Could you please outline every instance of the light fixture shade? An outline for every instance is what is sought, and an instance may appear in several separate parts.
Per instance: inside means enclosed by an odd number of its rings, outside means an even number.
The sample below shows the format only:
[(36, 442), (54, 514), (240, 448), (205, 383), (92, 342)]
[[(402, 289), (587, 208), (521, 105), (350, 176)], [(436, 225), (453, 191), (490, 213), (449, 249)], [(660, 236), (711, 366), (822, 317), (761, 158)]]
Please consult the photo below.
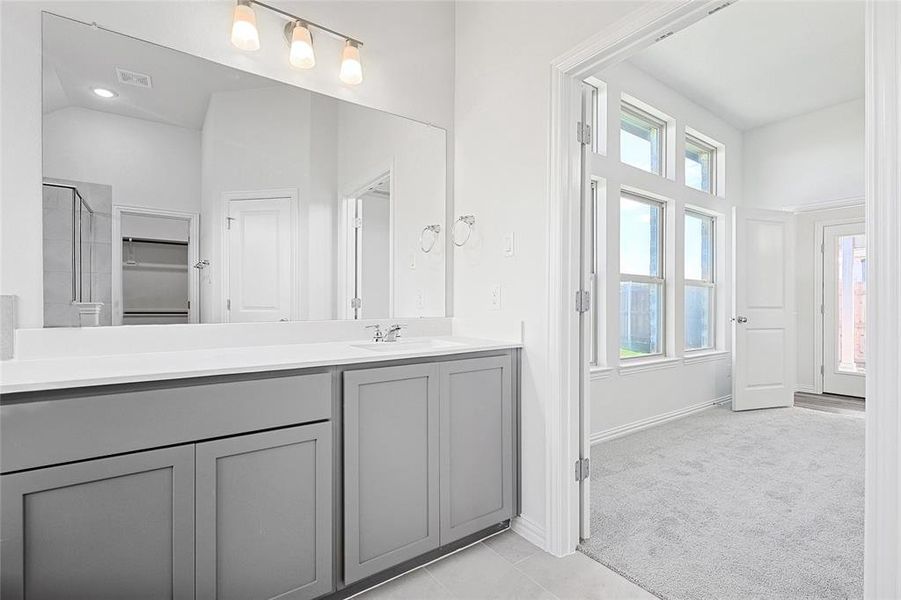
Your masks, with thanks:
[(315, 55), (312, 41), (311, 32), (305, 24), (298, 22), (293, 28), (289, 57), (290, 64), (297, 68), (308, 69), (315, 67)]
[(257, 28), (255, 14), (253, 9), (250, 5), (239, 2), (235, 7), (231, 37), (231, 41), (233, 45), (242, 50), (249, 51), (257, 51), (260, 47), (259, 34)]
[(361, 83), (363, 79), (362, 67), (360, 57), (360, 50), (356, 43), (351, 41), (347, 41), (342, 53), (342, 61), (339, 76), (340, 80), (346, 84), (351, 85), (356, 85)]

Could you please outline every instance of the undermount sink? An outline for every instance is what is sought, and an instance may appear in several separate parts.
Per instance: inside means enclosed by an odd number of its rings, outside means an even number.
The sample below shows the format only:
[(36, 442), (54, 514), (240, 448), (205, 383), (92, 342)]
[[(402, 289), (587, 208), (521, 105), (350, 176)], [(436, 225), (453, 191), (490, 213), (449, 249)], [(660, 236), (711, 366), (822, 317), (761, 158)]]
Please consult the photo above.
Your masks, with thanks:
[(402, 339), (392, 342), (375, 342), (355, 344), (351, 344), (352, 347), (362, 349), (378, 352), (389, 352), (425, 350), (450, 348), (462, 345), (461, 343), (444, 340), (432, 339)]

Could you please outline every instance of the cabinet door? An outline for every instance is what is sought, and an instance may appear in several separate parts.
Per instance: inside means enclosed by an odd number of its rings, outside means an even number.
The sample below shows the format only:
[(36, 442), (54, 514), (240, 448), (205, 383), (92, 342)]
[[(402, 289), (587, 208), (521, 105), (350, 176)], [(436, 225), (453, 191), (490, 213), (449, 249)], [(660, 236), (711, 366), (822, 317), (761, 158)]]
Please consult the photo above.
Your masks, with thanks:
[(193, 599), (194, 553), (194, 493), (193, 446), (188, 445), (6, 475), (2, 476), (2, 584), (0, 594), (5, 600), (34, 599)]
[(319, 423), (203, 443), (196, 445), (197, 599), (309, 599), (333, 590), (332, 566), (331, 423)]
[(345, 525), (345, 581), (351, 583), (439, 547), (438, 503), (438, 370), (435, 363), (349, 371), (344, 373)]
[(441, 475), (441, 544), (446, 544), (512, 517), (514, 493), (512, 429), (513, 425), (512, 372), (510, 356), (499, 356), (447, 362), (441, 365), (440, 413)]

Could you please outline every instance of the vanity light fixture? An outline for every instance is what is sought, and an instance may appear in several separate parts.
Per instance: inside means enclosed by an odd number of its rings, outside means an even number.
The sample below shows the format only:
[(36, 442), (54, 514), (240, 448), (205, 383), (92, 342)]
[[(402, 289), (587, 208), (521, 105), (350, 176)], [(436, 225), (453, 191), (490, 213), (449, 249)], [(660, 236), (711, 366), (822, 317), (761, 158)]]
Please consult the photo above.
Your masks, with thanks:
[(359, 47), (353, 40), (347, 40), (342, 52), (342, 59), (339, 76), (340, 80), (349, 85), (356, 85), (362, 82), (363, 78)]
[(248, 0), (239, 0), (235, 7), (231, 35), (231, 41), (233, 45), (242, 50), (249, 51), (257, 51), (260, 47), (260, 43), (258, 30), (256, 24), (256, 16), (251, 4)]
[(307, 25), (301, 21), (286, 24), (286, 39), (290, 29), (290, 43), (289, 62), (295, 67), (303, 69), (309, 69), (315, 66), (315, 55), (311, 33)]
[(311, 31), (314, 28), (344, 42), (339, 79), (347, 85), (358, 85), (363, 79), (360, 53), (361, 41), (268, 4), (255, 0), (238, 0), (235, 8), (231, 36), (232, 44), (241, 50), (254, 51), (259, 49), (260, 41), (253, 7), (258, 6), (282, 16), (289, 20), (284, 29), (284, 35), (290, 47), (288, 61), (292, 66), (303, 69), (313, 68), (316, 63)]
[(116, 97), (119, 95), (113, 91), (106, 88), (96, 87), (92, 88), (92, 92), (97, 96), (104, 99), (111, 99)]

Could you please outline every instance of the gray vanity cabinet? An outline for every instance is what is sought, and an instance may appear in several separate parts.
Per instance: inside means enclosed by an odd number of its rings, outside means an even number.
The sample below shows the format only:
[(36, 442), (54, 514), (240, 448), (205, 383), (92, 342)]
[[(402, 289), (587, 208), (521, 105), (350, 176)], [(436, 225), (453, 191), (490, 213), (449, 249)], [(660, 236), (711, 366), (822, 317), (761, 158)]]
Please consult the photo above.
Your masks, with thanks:
[(438, 388), (439, 366), (435, 362), (400, 366), (346, 371), (344, 377), (344, 527), (345, 582), (351, 583), (437, 548), (439, 544)]
[(201, 443), (196, 448), (196, 600), (266, 599), (307, 600), (333, 590), (332, 563), (332, 500), (331, 423), (319, 423)]
[(444, 545), (511, 518), (514, 512), (512, 363), (509, 355), (444, 362), (440, 368), (440, 542)]
[(194, 446), (180, 446), (6, 475), (2, 476), (2, 588), (0, 594), (4, 600), (37, 599), (76, 599), (161, 598), (186, 599), (194, 598)]

